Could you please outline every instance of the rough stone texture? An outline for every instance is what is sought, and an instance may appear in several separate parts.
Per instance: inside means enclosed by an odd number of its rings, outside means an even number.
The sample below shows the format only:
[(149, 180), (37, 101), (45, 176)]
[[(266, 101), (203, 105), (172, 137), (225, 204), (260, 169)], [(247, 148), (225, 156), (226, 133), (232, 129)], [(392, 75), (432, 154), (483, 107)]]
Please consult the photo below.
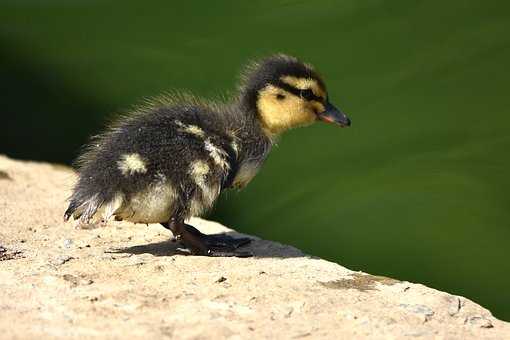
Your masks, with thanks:
[[(510, 338), (510, 324), (496, 319), (485, 309), (465, 298), (451, 295), (421, 285), (352, 271), (337, 264), (308, 256), (294, 248), (255, 238), (252, 247), (256, 258), (212, 258), (187, 256), (177, 253), (175, 243), (169, 242), (170, 233), (158, 225), (136, 225), (113, 221), (106, 227), (96, 226), (85, 230), (62, 222), (65, 200), (76, 176), (66, 167), (40, 163), (15, 161), (0, 156), (0, 333), (2, 339), (49, 338), (182, 338), (187, 339), (210, 338), (354, 338), (393, 339), (398, 338), (499, 339)], [(235, 232), (216, 223), (194, 218), (193, 223), (207, 233)]]

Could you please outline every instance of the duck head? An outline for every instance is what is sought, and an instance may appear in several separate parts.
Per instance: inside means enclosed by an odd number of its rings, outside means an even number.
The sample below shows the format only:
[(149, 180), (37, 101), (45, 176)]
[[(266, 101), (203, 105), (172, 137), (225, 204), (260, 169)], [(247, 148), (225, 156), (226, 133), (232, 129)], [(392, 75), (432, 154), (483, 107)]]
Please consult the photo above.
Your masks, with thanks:
[(250, 110), (256, 113), (265, 133), (271, 137), (279, 134), (289, 129), (308, 125), (317, 121), (322, 121), (344, 127), (350, 126), (351, 122), (347, 115), (341, 111), (330, 102), (324, 81), (311, 65), (306, 64), (293, 57), (280, 54), (262, 60), (249, 66), (246, 71), (241, 88), (241, 103)]

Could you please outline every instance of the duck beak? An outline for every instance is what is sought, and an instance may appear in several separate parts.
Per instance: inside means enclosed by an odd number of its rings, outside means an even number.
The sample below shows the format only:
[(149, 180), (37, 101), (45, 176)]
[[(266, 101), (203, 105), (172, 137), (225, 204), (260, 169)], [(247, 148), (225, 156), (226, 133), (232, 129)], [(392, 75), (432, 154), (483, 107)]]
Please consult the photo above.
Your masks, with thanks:
[(340, 125), (342, 127), (347, 127), (351, 125), (351, 122), (349, 118), (342, 112), (330, 103), (328, 101), (325, 107), (325, 111), (318, 114), (318, 118), (321, 120), (326, 122)]

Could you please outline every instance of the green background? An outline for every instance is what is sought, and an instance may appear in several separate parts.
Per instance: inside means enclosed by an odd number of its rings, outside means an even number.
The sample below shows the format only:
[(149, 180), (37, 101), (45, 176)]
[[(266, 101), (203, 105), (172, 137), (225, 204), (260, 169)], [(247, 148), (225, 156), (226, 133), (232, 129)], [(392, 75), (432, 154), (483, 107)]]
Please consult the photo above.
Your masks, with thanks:
[(350, 268), (422, 283), (468, 297), (492, 310), (496, 316), (510, 321), (510, 271), (508, 242), (510, 238), (510, 137), (509, 128), (510, 4), (502, 1), (194, 1), (63, 1), (5, 0), (0, 2), (0, 88), (2, 127), (0, 151), (12, 157), (70, 163), (90, 134), (98, 133), (114, 112), (122, 112), (145, 97), (170, 89), (186, 89), (209, 98), (234, 91), (239, 70), (250, 59), (278, 52), (295, 55), (316, 65), (326, 80), (332, 101), (352, 116), (353, 126), (348, 130), (320, 124), (286, 133), (261, 172), (244, 192), (226, 194), (211, 217), (244, 232), (294, 245), (308, 252), (340, 263)]

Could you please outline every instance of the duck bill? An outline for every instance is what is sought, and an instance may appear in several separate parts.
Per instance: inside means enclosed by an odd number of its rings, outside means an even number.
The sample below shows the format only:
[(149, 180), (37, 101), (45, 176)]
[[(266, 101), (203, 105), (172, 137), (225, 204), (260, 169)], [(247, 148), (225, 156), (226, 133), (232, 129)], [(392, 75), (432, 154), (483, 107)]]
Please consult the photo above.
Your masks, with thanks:
[(351, 125), (351, 122), (347, 115), (342, 112), (330, 103), (328, 102), (325, 107), (325, 111), (322, 112), (318, 114), (318, 118), (323, 121), (329, 123), (340, 125), (342, 127), (347, 127)]

